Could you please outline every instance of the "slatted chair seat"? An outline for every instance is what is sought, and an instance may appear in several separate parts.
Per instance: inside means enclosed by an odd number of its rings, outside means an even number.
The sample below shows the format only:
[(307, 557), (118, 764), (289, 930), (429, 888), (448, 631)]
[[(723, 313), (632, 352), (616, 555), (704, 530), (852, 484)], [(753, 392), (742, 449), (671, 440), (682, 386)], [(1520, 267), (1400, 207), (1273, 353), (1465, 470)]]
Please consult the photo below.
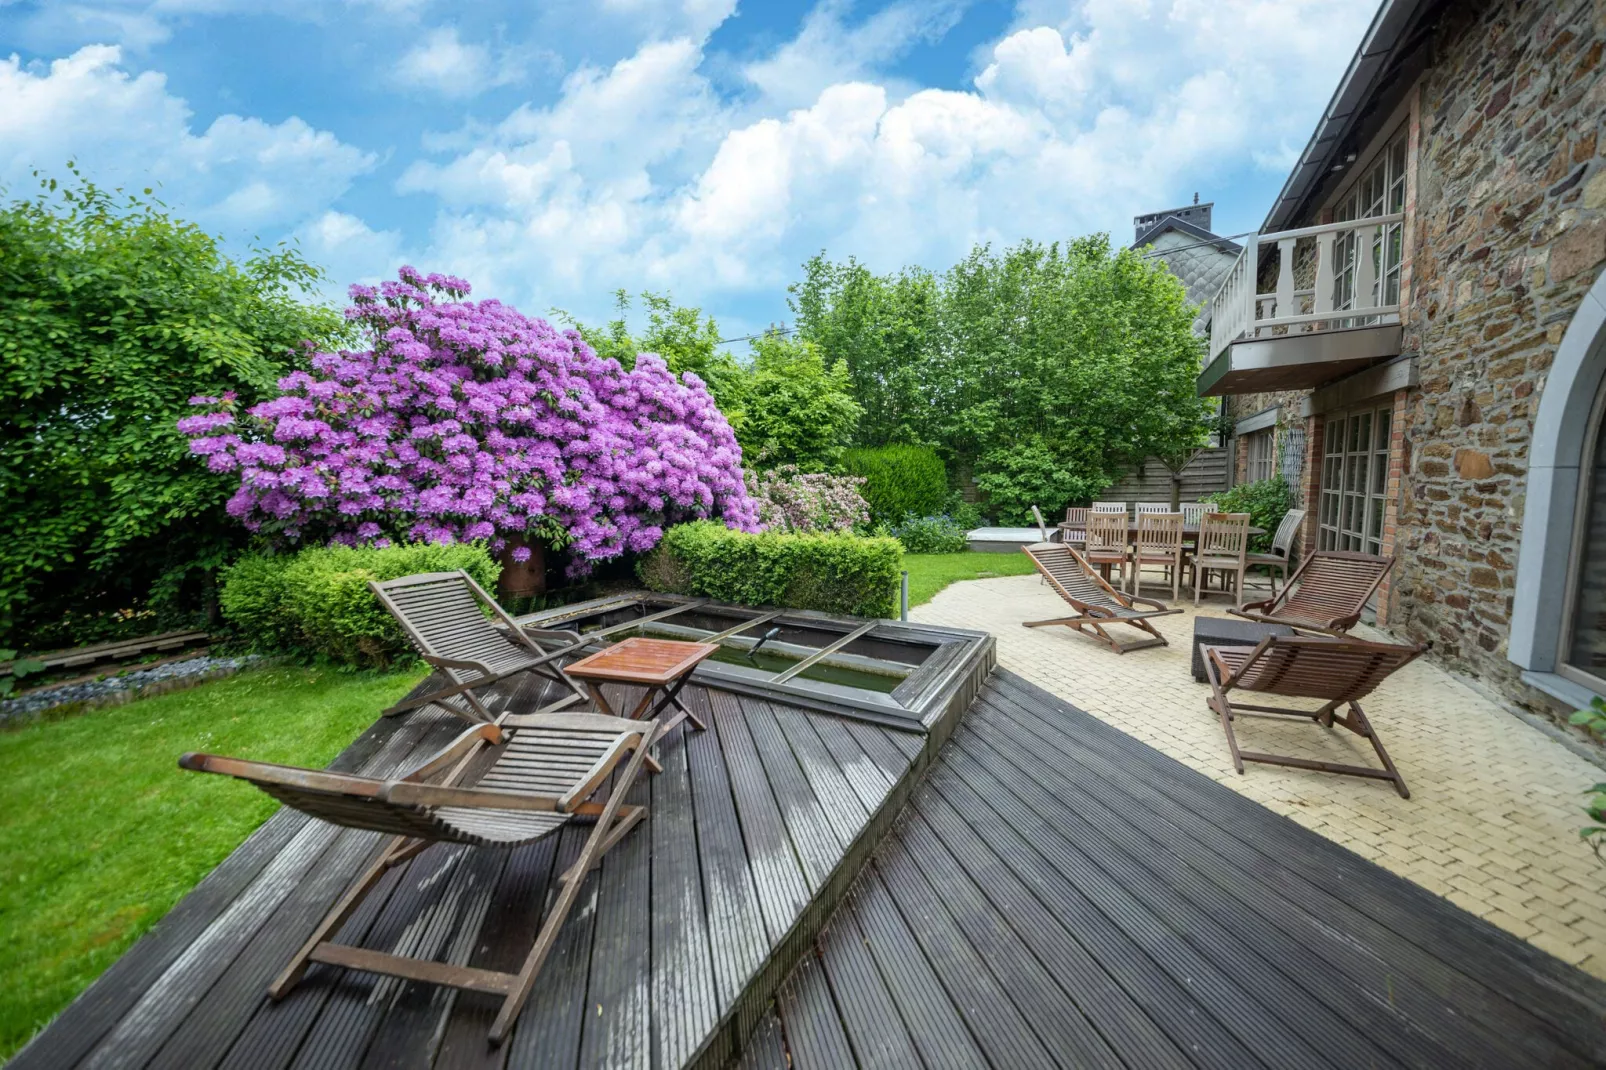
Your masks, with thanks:
[[(338, 826), (387, 833), (394, 837), (330, 911), (268, 991), (276, 1001), (291, 990), (314, 961), (456, 987), (489, 991), (505, 996), (489, 1037), (498, 1044), (508, 1035), (577, 896), (583, 878), (620, 839), (646, 816), (646, 807), (622, 803), (643, 765), (658, 722), (620, 719), (589, 713), (562, 712), (519, 715), (472, 728), (405, 777), (387, 780), (200, 754), (185, 754), (180, 767), (243, 779), (286, 805)], [(538, 841), (581, 818), (595, 822), (576, 862), (560, 878), (561, 888), (521, 969), (515, 974), (478, 970), (335, 943), (332, 939), (388, 869), (407, 861), (434, 842), (509, 849)], [(489, 770), (471, 788), (460, 784), (478, 751), (503, 737), (503, 725), (513, 730)], [(604, 804), (590, 798), (613, 775), (612, 791)]]
[(390, 716), (432, 703), (474, 722), (489, 723), (495, 719), (475, 692), (522, 672), (536, 672), (557, 684), (569, 693), (546, 709), (557, 710), (585, 699), (585, 693), (561, 671), (557, 661), (573, 647), (547, 651), (534, 642), (466, 572), (460, 571), (420, 574), (369, 584), (376, 597), (393, 615), (424, 660), (446, 678), (448, 684), (436, 691), (401, 701), (383, 712)]
[[(1122, 593), (1103, 580), (1084, 556), (1072, 547), (1063, 544), (1041, 543), (1022, 548), (1040, 573), (1054, 590), (1078, 612), (1077, 616), (1025, 622), (1024, 626), (1029, 628), (1063, 625), (1082, 632), (1106, 644), (1118, 654), (1151, 646), (1166, 645), (1167, 641), (1149, 622), (1151, 618), (1182, 612), (1167, 608), (1160, 602)], [(1106, 632), (1104, 626), (1117, 623), (1128, 625), (1148, 634), (1151, 638), (1121, 644)]]
[[(1244, 774), (1244, 762), (1257, 762), (1390, 781), (1402, 798), (1409, 798), (1409, 790), (1358, 702), (1392, 674), (1420, 655), (1422, 647), (1368, 642), (1347, 637), (1276, 635), (1267, 637), (1253, 648), (1206, 646), (1201, 649), (1213, 695), (1208, 703), (1220, 718), (1237, 773)], [(1383, 769), (1239, 749), (1234, 720), (1243, 715), (1303, 718), (1330, 729), (1335, 723), (1371, 742)], [(1254, 692), (1321, 701), (1325, 704), (1314, 710), (1245, 704), (1231, 700), (1234, 691)], [(1346, 704), (1350, 712), (1341, 716), (1334, 711)]]
[(1318, 551), (1307, 556), (1285, 585), (1281, 593), (1273, 598), (1246, 604), (1229, 611), (1236, 615), (1264, 623), (1279, 623), (1298, 629), (1334, 634), (1346, 632), (1357, 623), (1367, 602), (1383, 581), (1394, 562), (1393, 558), (1348, 551)]

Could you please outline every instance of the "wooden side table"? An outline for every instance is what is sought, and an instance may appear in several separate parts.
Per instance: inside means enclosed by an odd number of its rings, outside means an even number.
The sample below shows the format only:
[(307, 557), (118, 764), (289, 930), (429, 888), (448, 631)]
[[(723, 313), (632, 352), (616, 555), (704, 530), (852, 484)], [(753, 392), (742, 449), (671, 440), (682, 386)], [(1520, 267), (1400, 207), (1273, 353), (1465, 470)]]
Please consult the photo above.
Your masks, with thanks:
[[(608, 703), (601, 689), (603, 683), (612, 682), (645, 688), (645, 693), (628, 716), (633, 719), (655, 718), (672, 705), (678, 712), (659, 727), (657, 735), (661, 737), (683, 720), (689, 720), (696, 729), (704, 730), (707, 726), (681, 702), (678, 695), (690, 678), (696, 665), (719, 650), (715, 644), (656, 639), (638, 636), (627, 639), (565, 667), (565, 673), (582, 681), (600, 711), (608, 716), (618, 716)], [(654, 696), (661, 696), (654, 705)]]

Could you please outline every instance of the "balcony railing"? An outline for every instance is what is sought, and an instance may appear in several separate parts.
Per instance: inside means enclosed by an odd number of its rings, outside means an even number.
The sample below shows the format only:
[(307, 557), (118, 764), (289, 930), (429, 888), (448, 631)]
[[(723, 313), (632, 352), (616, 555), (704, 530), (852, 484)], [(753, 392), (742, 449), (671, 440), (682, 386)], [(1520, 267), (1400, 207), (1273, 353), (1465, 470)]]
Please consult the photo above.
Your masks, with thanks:
[[(1399, 303), (1380, 303), (1379, 273), (1388, 250), (1389, 228), (1404, 221), (1402, 212), (1368, 218), (1251, 236), (1217, 292), (1212, 307), (1210, 357), (1212, 361), (1235, 341), (1324, 331), (1370, 323), (1398, 321)], [(1263, 245), (1276, 245), (1278, 265), (1275, 290), (1266, 294), (1258, 291), (1260, 251)], [(1313, 278), (1312, 286), (1296, 287), (1296, 261), (1302, 254), (1314, 260), (1298, 273)]]

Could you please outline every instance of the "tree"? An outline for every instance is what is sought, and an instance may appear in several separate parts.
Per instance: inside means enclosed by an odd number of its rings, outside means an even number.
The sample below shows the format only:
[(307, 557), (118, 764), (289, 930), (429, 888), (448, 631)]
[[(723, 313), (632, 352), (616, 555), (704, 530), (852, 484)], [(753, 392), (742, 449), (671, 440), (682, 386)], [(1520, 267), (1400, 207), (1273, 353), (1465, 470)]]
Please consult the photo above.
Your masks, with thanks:
[(827, 359), (847, 362), (853, 396), (863, 409), (853, 435), (856, 445), (875, 447), (894, 442), (920, 444), (925, 415), (922, 374), (936, 324), (939, 290), (936, 278), (922, 268), (908, 268), (895, 275), (878, 276), (852, 258), (843, 264), (833, 264), (818, 253), (804, 265), (804, 280), (789, 286), (789, 303), (796, 317), (799, 337), (818, 346)]
[(851, 395), (851, 381), (845, 360), (827, 364), (813, 342), (790, 339), (773, 330), (752, 340), (754, 359), (746, 385), (746, 403), (737, 421), (738, 435), (749, 467), (795, 465), (804, 472), (833, 472), (839, 465), (848, 440), (862, 410)]
[[(1200, 353), (1183, 285), (1168, 271), (1097, 235), (1060, 245), (1024, 241), (999, 253), (984, 244), (928, 286), (915, 271), (876, 280), (854, 262), (834, 267), (815, 257), (793, 293), (805, 337), (821, 343), (827, 359), (850, 353), (864, 374), (854, 376), (855, 390), (880, 399), (883, 416), (860, 425), (861, 432), (932, 444), (954, 467), (970, 470), (994, 509), (1008, 519), (1023, 520), (1033, 503), (1049, 511), (1096, 495), (1112, 482), (1122, 465), (1154, 455), (1176, 462), (1204, 440), (1209, 407), (1194, 391)], [(914, 324), (901, 332), (889, 330), (888, 322)], [(902, 309), (901, 318), (882, 316), (885, 309)]]
[(678, 374), (689, 371), (701, 378), (723, 412), (738, 410), (745, 396), (745, 371), (730, 353), (719, 350), (720, 334), (714, 318), (705, 316), (700, 308), (676, 305), (670, 295), (644, 291), (639, 297), (647, 312), (647, 328), (638, 336), (630, 334), (627, 319), (633, 301), (624, 289), (615, 290), (615, 318), (602, 327), (586, 326), (560, 310), (554, 314), (573, 325), (600, 358), (618, 360), (624, 369), (631, 370), (639, 353), (654, 353), (663, 358), (671, 372)]
[[(630, 371), (597, 356), (582, 340), (494, 300), (470, 302), (466, 281), (407, 268), (381, 287), (353, 286), (348, 318), (361, 328), (371, 349), (314, 354), (307, 369), (282, 378), (278, 397), (247, 409), (228, 397), (195, 399), (204, 411), (178, 422), (211, 471), (235, 473), (238, 488), (227, 509), (250, 529), (291, 539), (381, 545), (400, 540), (439, 542), (484, 539), (499, 553), (509, 539), (571, 548), (571, 571), (582, 573), (590, 562), (651, 549), (669, 523), (712, 517), (744, 530), (756, 528), (756, 512), (744, 489), (736, 438), (695, 373), (672, 374), (657, 355), (641, 353)], [(529, 546), (514, 544), (512, 560), (529, 560)]]
[[(233, 480), (186, 463), (186, 438), (174, 428), (192, 395), (235, 392), (247, 405), (271, 393), (274, 381), (295, 365), (294, 351), (308, 340), (325, 346), (343, 336), (339, 314), (303, 299), (322, 276), (291, 247), (254, 251), (242, 262), (231, 261), (198, 226), (172, 218), (158, 201), (77, 181), (62, 187), (49, 178), (36, 199), (12, 201), (0, 210), (0, 500), (9, 536), (0, 543), (0, 632), (21, 635), (30, 647), (92, 638), (114, 611), (141, 610), (167, 618), (194, 611), (208, 597), (212, 572), (242, 545), (245, 535), (222, 514)], [(54, 625), (70, 614), (66, 631)]]

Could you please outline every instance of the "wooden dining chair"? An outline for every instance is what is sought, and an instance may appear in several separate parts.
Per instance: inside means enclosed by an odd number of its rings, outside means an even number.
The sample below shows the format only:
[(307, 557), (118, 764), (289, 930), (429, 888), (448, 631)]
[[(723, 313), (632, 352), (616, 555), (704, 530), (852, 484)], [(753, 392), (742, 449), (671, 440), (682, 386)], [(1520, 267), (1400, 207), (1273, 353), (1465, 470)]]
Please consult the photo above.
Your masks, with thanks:
[[(1246, 564), (1250, 519), (1249, 513), (1207, 513), (1201, 521), (1196, 548), (1188, 562), (1192, 573), (1196, 607), (1208, 582), (1208, 576), (1211, 571), (1222, 573), (1223, 593), (1229, 593), (1236, 599), (1241, 593)], [(1234, 578), (1229, 590), (1227, 584), (1228, 575)]]
[(1210, 503), (1200, 502), (1193, 503), (1182, 503), (1180, 509), (1183, 515), (1185, 525), (1197, 525), (1201, 522), (1203, 517), (1211, 508)]
[(1173, 589), (1173, 600), (1180, 597), (1181, 578), (1184, 566), (1184, 539), (1183, 518), (1180, 512), (1150, 512), (1138, 514), (1136, 541), (1130, 556), (1132, 570), (1129, 591), (1134, 595), (1141, 594), (1142, 570), (1145, 565), (1158, 565), (1163, 567)]
[(1307, 513), (1306, 509), (1291, 509), (1286, 513), (1275, 532), (1270, 553), (1251, 552), (1247, 556), (1247, 563), (1249, 568), (1266, 567), (1270, 582), (1271, 594), (1274, 600), (1277, 592), (1277, 573), (1281, 573), (1286, 585), (1291, 558), (1292, 542)]
[(1128, 555), (1129, 523), (1125, 513), (1101, 512), (1095, 509), (1088, 517), (1085, 546), (1082, 555), (1088, 563), (1100, 569), (1107, 579), (1111, 566), (1120, 566), (1120, 585), (1125, 586)]
[(1061, 529), (1063, 537), (1061, 541), (1067, 544), (1080, 547), (1085, 545), (1087, 520), (1090, 510), (1086, 507), (1068, 507), (1065, 512), (1065, 524), (1069, 526)]
[(1145, 515), (1152, 514), (1161, 514), (1173, 512), (1173, 508), (1168, 502), (1137, 502), (1135, 506), (1135, 515), (1140, 518)]
[(1111, 513), (1116, 512), (1124, 514), (1128, 512), (1127, 503), (1124, 501), (1096, 501), (1092, 503), (1091, 510), (1093, 512)]

